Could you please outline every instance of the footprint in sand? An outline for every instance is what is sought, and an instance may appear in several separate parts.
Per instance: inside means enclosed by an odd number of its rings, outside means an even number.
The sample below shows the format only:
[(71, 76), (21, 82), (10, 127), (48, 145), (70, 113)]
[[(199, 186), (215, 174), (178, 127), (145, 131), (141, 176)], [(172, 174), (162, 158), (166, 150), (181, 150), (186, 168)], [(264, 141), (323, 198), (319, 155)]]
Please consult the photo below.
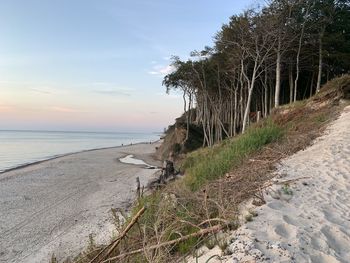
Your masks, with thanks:
[(286, 239), (290, 239), (295, 237), (296, 235), (296, 231), (292, 225), (286, 224), (278, 224), (275, 228), (274, 230), (276, 234)]
[(323, 239), (321, 237), (322, 234), (320, 232), (316, 232), (315, 234), (311, 236), (311, 245), (314, 250), (318, 250), (320, 251), (327, 252), (329, 249), (327, 242)]
[(340, 257), (344, 258), (350, 258), (349, 243), (350, 245), (350, 237), (346, 235), (342, 232), (336, 229), (329, 226), (325, 226), (323, 227), (322, 227), (321, 231), (326, 238), (328, 246), (333, 250), (338, 252)]
[(273, 201), (269, 203), (268, 202), (267, 206), (272, 209), (277, 210), (279, 210), (284, 207), (282, 203), (278, 201)]
[(328, 210), (325, 211), (323, 211), (323, 212), (325, 219), (332, 223), (336, 224), (341, 226), (343, 223), (345, 221), (337, 217), (337, 215)]
[(316, 254), (310, 256), (311, 260), (312, 263), (341, 263), (337, 259), (332, 256), (322, 253), (324, 252), (320, 252)]
[(300, 220), (298, 220), (295, 218), (291, 217), (287, 215), (283, 215), (283, 220), (288, 224), (299, 227), (301, 224), (300, 225)]

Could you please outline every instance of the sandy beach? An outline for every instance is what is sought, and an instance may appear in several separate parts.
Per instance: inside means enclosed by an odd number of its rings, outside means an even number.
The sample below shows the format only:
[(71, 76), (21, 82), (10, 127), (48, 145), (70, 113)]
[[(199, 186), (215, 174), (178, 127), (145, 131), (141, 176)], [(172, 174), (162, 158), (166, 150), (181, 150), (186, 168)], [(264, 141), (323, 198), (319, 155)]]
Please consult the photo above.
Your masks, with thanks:
[[(318, 138), (312, 146), (283, 160), (277, 170), (277, 174), (274, 180), (274, 185), (265, 193), (266, 204), (260, 207), (247, 204), (245, 210), (255, 211), (257, 216), (237, 230), (232, 232), (227, 238), (228, 242), (227, 252), (232, 255), (222, 256), (222, 252), (218, 246), (210, 250), (202, 248), (203, 254), (197, 262), (204, 262), (212, 256), (219, 255), (222, 259), (214, 258), (209, 262), (248, 262), (252, 263), (263, 262), (270, 262), (299, 263), (303, 262), (322, 263), (349, 262), (350, 256), (350, 138), (350, 107), (348, 106), (337, 120), (330, 125), (324, 135)], [(283, 182), (289, 182), (287, 187)], [(245, 221), (244, 214), (241, 221)], [(188, 262), (196, 262), (192, 259)]]
[(112, 220), (111, 208), (127, 209), (135, 198), (136, 178), (140, 177), (141, 185), (146, 185), (149, 180), (155, 177), (155, 170), (145, 168), (145, 165), (138, 165), (122, 163), (118, 160), (130, 154), (150, 165), (161, 166), (152, 156), (160, 142), (151, 144), (137, 144), (128, 146), (89, 151), (73, 154), (50, 160), (0, 174), (0, 262), (47, 262), (53, 253), (60, 259), (73, 255), (87, 246), (91, 233), (97, 243), (107, 242), (112, 238), (114, 227)]

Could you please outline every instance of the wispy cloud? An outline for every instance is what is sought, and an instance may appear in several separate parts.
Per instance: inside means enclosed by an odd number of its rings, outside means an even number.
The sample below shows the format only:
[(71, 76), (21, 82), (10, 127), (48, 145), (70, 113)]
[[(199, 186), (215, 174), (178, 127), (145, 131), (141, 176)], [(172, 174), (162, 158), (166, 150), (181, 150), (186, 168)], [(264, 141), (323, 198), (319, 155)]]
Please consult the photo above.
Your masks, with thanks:
[(154, 66), (152, 70), (148, 72), (149, 74), (154, 75), (163, 75), (161, 76), (166, 75), (172, 73), (174, 71), (174, 67), (170, 65), (165, 66), (157, 65), (155, 66)]
[(100, 94), (104, 95), (119, 96), (117, 95), (122, 96), (130, 96), (132, 95), (128, 92), (123, 90), (115, 89), (102, 89), (100, 90), (94, 90), (94, 92)]
[(23, 81), (4, 80), (0, 80), (0, 88), (21, 90), (27, 92), (45, 94), (59, 94), (64, 93), (68, 90), (65, 88), (63, 88), (54, 83), (47, 82)]
[(85, 112), (74, 108), (65, 107), (57, 106), (53, 106), (55, 107), (51, 107), (50, 110), (52, 111), (64, 113), (82, 113)]
[(13, 109), (13, 106), (4, 104), (0, 104), (0, 112), (3, 111), (8, 111)]
[(30, 90), (37, 93), (46, 94), (51, 94), (54, 92), (44, 89), (34, 88), (30, 88)]
[(131, 96), (132, 89), (125, 87), (118, 87), (117, 84), (113, 83), (105, 82), (95, 82), (90, 84), (93, 88), (92, 92), (103, 95), (116, 96)]
[(120, 87), (118, 84), (109, 82), (90, 82), (92, 83), (87, 83), (76, 85), (74, 86), (81, 88), (83, 88), (91, 93), (98, 94), (98, 95), (117, 96), (131, 96), (134, 91), (134, 89), (126, 87)]
[(178, 94), (172, 94), (160, 93), (156, 93), (156, 95), (162, 97), (166, 99), (182, 99), (182, 96)]
[(98, 50), (92, 51), (72, 50), (68, 50), (57, 52), (46, 53), (40, 52), (41, 53), (19, 54), (1, 54), (0, 66), (25, 66), (50, 65), (55, 62), (56, 63), (80, 62), (91, 61), (102, 61), (114, 59), (119, 59), (123, 57), (130, 51), (128, 47), (123, 50), (118, 49), (112, 50)]

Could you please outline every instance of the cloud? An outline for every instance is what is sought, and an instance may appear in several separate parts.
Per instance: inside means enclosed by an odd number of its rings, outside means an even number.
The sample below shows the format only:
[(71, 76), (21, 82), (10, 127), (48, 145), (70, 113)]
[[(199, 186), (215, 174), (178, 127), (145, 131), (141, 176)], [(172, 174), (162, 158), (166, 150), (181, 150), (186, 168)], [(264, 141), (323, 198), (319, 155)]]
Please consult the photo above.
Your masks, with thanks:
[(76, 109), (67, 107), (55, 106), (53, 107), (51, 107), (50, 110), (63, 113), (82, 113), (83, 111)]
[(156, 93), (156, 95), (164, 98), (165, 99), (182, 99), (182, 96), (178, 94), (174, 94), (160, 93)]
[(22, 90), (26, 92), (45, 94), (59, 94), (66, 93), (68, 90), (65, 88), (63, 88), (57, 84), (48, 82), (25, 81), (1, 80), (0, 80), (0, 87), (7, 89), (16, 90)]
[(94, 90), (94, 92), (99, 94), (106, 95), (114, 95), (118, 96), (116, 95), (125, 96), (131, 96), (131, 94), (125, 91), (119, 90), (115, 90), (112, 89), (108, 90)]
[(131, 96), (133, 89), (124, 87), (115, 87), (118, 85), (114, 83), (104, 82), (92, 82), (94, 83), (84, 84), (79, 86), (90, 87), (91, 92), (102, 95), (115, 96)]
[(0, 104), (0, 112), (3, 111), (9, 111), (13, 109), (13, 106), (10, 105)]
[(31, 91), (43, 94), (51, 94), (54, 92), (46, 90), (42, 89), (34, 88), (30, 88)]
[(169, 65), (165, 66), (157, 65), (155, 66), (154, 66), (152, 70), (148, 72), (149, 74), (154, 75), (161, 75), (163, 76), (171, 73), (176, 69), (173, 66)]

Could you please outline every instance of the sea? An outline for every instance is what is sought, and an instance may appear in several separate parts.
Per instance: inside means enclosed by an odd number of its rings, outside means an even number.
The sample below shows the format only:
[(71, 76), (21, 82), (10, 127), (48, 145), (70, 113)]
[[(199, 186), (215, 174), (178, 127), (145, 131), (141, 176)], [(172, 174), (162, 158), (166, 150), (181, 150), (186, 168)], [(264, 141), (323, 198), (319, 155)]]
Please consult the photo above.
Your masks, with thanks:
[(8, 131), (0, 130), (0, 173), (10, 169), (37, 162), (72, 153), (88, 150), (106, 148), (145, 142), (149, 143), (159, 140), (161, 133), (123, 133), (101, 132), (74, 132), (52, 131), (16, 131), (18, 130)]

